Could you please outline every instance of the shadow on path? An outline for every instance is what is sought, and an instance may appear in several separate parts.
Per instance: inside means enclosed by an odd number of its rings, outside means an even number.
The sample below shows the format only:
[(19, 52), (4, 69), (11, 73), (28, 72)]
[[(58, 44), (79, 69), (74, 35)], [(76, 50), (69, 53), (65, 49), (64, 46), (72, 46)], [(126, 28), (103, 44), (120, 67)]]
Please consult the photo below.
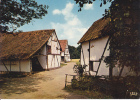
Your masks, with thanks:
[(2, 76), (1, 74), (0, 79), (0, 94), (3, 93), (1, 94), (6, 94), (10, 95), (14, 93), (17, 94), (27, 93), (39, 91), (38, 90), (40, 87), (37, 85), (41, 82), (39, 81), (45, 81), (52, 80), (54, 79), (50, 76), (45, 77), (36, 73), (34, 74), (29, 75), (31, 76), (16, 77), (6, 77), (6, 74), (4, 77), (4, 75)]

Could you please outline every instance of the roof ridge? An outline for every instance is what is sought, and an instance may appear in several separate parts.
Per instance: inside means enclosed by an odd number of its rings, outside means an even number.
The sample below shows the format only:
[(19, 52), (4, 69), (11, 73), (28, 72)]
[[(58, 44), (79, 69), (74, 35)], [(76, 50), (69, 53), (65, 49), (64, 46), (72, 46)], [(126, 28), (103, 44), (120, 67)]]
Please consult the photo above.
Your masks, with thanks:
[(55, 29), (45, 29), (41, 30), (37, 30), (31, 31), (19, 32), (13, 34), (24, 33), (32, 32), (45, 31), (50, 31), (48, 30), (52, 31), (50, 30), (55, 31)]
[[(94, 22), (93, 23), (90, 27), (85, 33), (82, 37), (78, 42), (78, 44), (83, 42), (86, 41), (95, 39), (99, 38), (101, 34), (104, 34), (100, 32), (102, 31), (101, 30), (106, 26), (107, 26), (108, 21), (109, 23), (109, 18), (105, 18), (103, 17), (99, 19)], [(105, 33), (105, 32), (104, 31), (104, 33)]]
[[(63, 39), (67, 41), (69, 40), (65, 39)], [(60, 40), (58, 41), (62, 41), (64, 40)]]

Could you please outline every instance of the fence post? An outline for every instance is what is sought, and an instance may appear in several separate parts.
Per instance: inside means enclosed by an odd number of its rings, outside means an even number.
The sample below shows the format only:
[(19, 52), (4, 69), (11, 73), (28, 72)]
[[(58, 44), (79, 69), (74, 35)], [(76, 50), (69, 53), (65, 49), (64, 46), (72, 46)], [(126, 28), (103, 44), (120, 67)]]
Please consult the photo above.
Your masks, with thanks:
[(65, 89), (67, 85), (67, 75), (69, 74), (64, 74), (66, 75), (65, 80)]
[(76, 76), (74, 74), (73, 79), (76, 79)]

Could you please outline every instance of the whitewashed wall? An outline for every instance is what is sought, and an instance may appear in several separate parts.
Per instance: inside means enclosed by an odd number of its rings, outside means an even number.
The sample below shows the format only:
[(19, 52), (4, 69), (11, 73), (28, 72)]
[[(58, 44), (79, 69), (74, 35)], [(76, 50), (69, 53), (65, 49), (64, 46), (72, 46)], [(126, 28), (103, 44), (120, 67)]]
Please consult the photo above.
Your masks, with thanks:
[[(31, 72), (32, 68), (31, 69), (32, 63), (30, 60), (21, 60), (19, 61), (11, 61), (11, 72)], [(1, 61), (0, 63), (0, 71), (7, 71), (5, 67), (2, 63)], [(4, 61), (5, 64), (9, 71), (10, 71), (10, 61)]]
[[(135, 76), (137, 74), (133, 71), (130, 71), (130, 68), (129, 68), (125, 66), (122, 73), (122, 76), (128, 76), (126, 75)], [(113, 74), (114, 76), (118, 76), (120, 72), (121, 68), (116, 66), (116, 67), (113, 68)], [(138, 74), (139, 76), (140, 74), (140, 73)]]
[(61, 56), (59, 55), (48, 55), (48, 69), (57, 68), (55, 67), (60, 67)]
[[(90, 61), (95, 60), (99, 60), (101, 57), (107, 41), (108, 39), (108, 37), (106, 37), (96, 40), (94, 40), (90, 41)], [(86, 69), (86, 71), (89, 71), (89, 51), (88, 53), (89, 46), (89, 42), (85, 42), (83, 43), (82, 43), (83, 53), (82, 54), (82, 48), (81, 51), (81, 64), (84, 65), (84, 61), (85, 60), (85, 64), (88, 65)], [(102, 60), (98, 73), (98, 75), (109, 75), (109, 69), (110, 68), (106, 67), (106, 63)], [(122, 76), (132, 75), (136, 75), (135, 74), (134, 72), (128, 72), (131, 70), (127, 67), (124, 67), (124, 69), (122, 73)], [(114, 69), (113, 67), (113, 76), (118, 76), (120, 71), (120, 69), (117, 65)], [(100, 62), (94, 62), (93, 65), (93, 70), (96, 71), (97, 71), (97, 70), (99, 63)], [(105, 52), (104, 56), (108, 56), (109, 55), (109, 51), (107, 50), (109, 47), (109, 43)], [(90, 71), (92, 75), (94, 75), (97, 73)], [(84, 60), (83, 59), (83, 54), (84, 52)]]
[(70, 55), (68, 47), (68, 43), (66, 46), (65, 53), (65, 59), (66, 61), (70, 61)]
[(83, 43), (82, 44), (81, 53), (81, 57), (80, 62), (81, 60), (81, 65), (85, 65), (84, 64), (88, 65), (86, 68), (86, 71), (89, 71), (89, 52), (88, 53), (89, 46), (89, 42), (85, 42)]
[[(108, 37), (106, 37), (96, 40), (92, 40), (90, 43), (90, 58), (91, 62), (93, 60), (99, 60), (101, 57), (103, 52), (108, 39)], [(106, 67), (106, 63), (102, 60), (99, 71), (98, 70), (98, 75), (109, 75), (109, 69), (110, 68)], [(97, 70), (99, 64), (99, 62), (94, 62), (93, 65), (94, 70), (97, 71)], [(106, 50), (104, 54), (104, 56), (108, 56), (109, 55), (109, 51), (107, 50), (109, 47), (109, 45), (108, 45)], [(95, 72), (94, 73), (95, 75)]]
[[(92, 61), (99, 60), (101, 57), (105, 46), (107, 41), (108, 37), (106, 37), (98, 40), (94, 40), (90, 41), (90, 61)], [(82, 42), (81, 57), (81, 64), (84, 65), (84, 61), (85, 59), (85, 64), (88, 65), (86, 68), (86, 71), (89, 71), (89, 51), (88, 52), (89, 46), (89, 42), (84, 42), (83, 44)], [(99, 72), (98, 70), (98, 75), (109, 75), (109, 68), (107, 68), (105, 63), (103, 62), (105, 61), (102, 61), (100, 67)], [(97, 71), (97, 70), (99, 63), (100, 62), (93, 62), (93, 70), (96, 71)], [(104, 55), (105, 56), (107, 56), (109, 53), (109, 51), (106, 51)], [(96, 73), (92, 71), (89, 72), (93, 75), (96, 75)], [(82, 50), (83, 48), (83, 52), (82, 54)], [(84, 55), (83, 54), (84, 52)], [(84, 57), (84, 60), (83, 58)]]
[(61, 52), (61, 56), (64, 56), (64, 52)]
[(48, 42), (48, 43), (46, 44), (51, 46), (51, 54), (48, 55), (48, 60), (47, 58), (48, 62), (48, 69), (51, 69), (55, 68), (60, 67), (61, 58), (60, 51), (60, 45), (58, 41), (57, 37), (55, 33), (53, 33)]
[(70, 61), (70, 55), (65, 55), (65, 58), (63, 58), (67, 61)]
[(47, 45), (51, 46), (51, 43), (52, 37), (50, 37), (47, 43)]
[(57, 38), (55, 33), (52, 34), (51, 47), (51, 53), (54, 54), (60, 54), (60, 46)]

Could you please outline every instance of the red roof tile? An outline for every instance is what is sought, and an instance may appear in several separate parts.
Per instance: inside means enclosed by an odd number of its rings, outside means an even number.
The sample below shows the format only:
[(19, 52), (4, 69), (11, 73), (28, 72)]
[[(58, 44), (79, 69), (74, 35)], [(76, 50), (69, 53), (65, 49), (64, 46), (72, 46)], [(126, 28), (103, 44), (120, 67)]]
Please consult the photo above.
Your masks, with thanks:
[(66, 40), (59, 40), (60, 45), (62, 49), (62, 52), (64, 52), (67, 44), (68, 44), (68, 41)]

